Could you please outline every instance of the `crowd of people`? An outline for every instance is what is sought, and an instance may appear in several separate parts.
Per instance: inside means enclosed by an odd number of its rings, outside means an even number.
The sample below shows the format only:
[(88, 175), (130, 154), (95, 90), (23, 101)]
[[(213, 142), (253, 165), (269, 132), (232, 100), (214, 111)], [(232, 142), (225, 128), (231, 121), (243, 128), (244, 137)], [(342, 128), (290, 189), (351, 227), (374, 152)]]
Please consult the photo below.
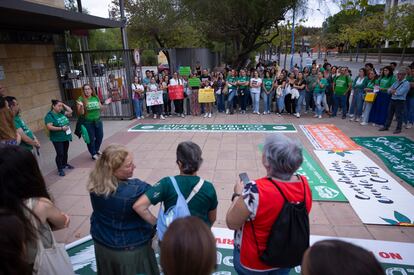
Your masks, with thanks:
[[(133, 153), (121, 145), (110, 145), (106, 147), (89, 176), (87, 186), (92, 204), (91, 227), (90, 231), (94, 244), (97, 273), (110, 275), (153, 274), (179, 275), (186, 274), (210, 275), (216, 269), (216, 241), (210, 229), (216, 220), (218, 201), (214, 184), (196, 175), (203, 161), (201, 148), (195, 143), (187, 141), (179, 144), (176, 151), (176, 163), (180, 171), (179, 175), (163, 178), (152, 186), (133, 176), (135, 167)], [(374, 256), (364, 249), (339, 241), (321, 241), (309, 248), (309, 214), (312, 204), (311, 190), (306, 178), (295, 173), (303, 162), (302, 149), (299, 141), (280, 134), (271, 134), (264, 140), (262, 162), (267, 173), (261, 178), (236, 183), (226, 218), (227, 227), (235, 230), (233, 257), (235, 270), (240, 274), (289, 274), (292, 264), (270, 265), (262, 260), (262, 251), (268, 249), (270, 235), (282, 228), (283, 223), (274, 226), (281, 215), (286, 215), (285, 206), (288, 202), (300, 203), (304, 206), (305, 247), (301, 250), (297, 264), (303, 264), (303, 274), (312, 275), (339, 274), (385, 274)], [(55, 249), (55, 242), (52, 231), (68, 227), (71, 218), (58, 209), (48, 191), (34, 155), (21, 146), (0, 144), (0, 245), (2, 252), (0, 259), (0, 274), (39, 274), (39, 270), (47, 270), (44, 274), (54, 274), (46, 269), (52, 264), (42, 262), (41, 247)], [(153, 242), (160, 214), (165, 213), (169, 220), (161, 242)], [(189, 211), (188, 216), (176, 217), (169, 211), (178, 207), (180, 196)], [(153, 215), (149, 206), (161, 203), (158, 217)], [(160, 267), (157, 262), (154, 247), (160, 247)], [(68, 270), (62, 265), (61, 274), (73, 274)], [(56, 257), (68, 257), (57, 253)]]
[[(226, 70), (222, 72), (210, 72), (206, 70), (197, 70), (188, 76), (182, 76), (175, 72), (171, 75), (164, 71), (159, 76), (150, 71), (146, 71), (146, 75), (141, 81), (139, 77), (135, 77), (132, 87), (135, 112), (138, 119), (144, 118), (144, 109), (149, 117), (152, 112), (154, 118), (164, 119), (172, 114), (173, 109), (178, 116), (192, 115), (197, 116), (201, 114), (206, 118), (212, 117), (213, 109), (220, 113), (233, 114), (237, 111), (244, 115), (249, 108), (253, 114), (262, 115), (268, 115), (274, 113), (280, 117), (284, 114), (293, 115), (299, 118), (304, 114), (311, 113), (315, 118), (330, 117), (336, 117), (340, 110), (342, 119), (358, 122), (364, 126), (370, 122), (384, 130), (390, 127), (387, 122), (390, 113), (391, 121), (395, 113), (398, 123), (395, 132), (400, 133), (404, 124), (407, 129), (412, 128), (414, 120), (414, 66), (397, 68), (394, 62), (382, 68), (377, 72), (372, 64), (368, 63), (357, 72), (352, 73), (347, 67), (332, 66), (326, 59), (323, 64), (312, 63), (301, 70), (296, 66), (291, 70), (280, 69), (276, 63), (268, 67), (259, 64), (256, 69)], [(163, 104), (144, 108), (146, 92), (163, 91)], [(215, 103), (198, 103), (198, 91), (203, 88), (213, 88), (215, 95)], [(184, 85), (184, 99), (170, 100), (168, 96), (169, 86)], [(192, 79), (200, 79), (197, 83)]]

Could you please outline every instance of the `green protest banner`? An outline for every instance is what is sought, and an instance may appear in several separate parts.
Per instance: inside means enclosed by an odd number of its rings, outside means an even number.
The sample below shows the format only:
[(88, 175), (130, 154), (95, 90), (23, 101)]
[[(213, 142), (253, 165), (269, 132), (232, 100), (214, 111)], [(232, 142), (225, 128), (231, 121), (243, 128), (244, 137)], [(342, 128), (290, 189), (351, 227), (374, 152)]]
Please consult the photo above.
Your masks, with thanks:
[(293, 124), (139, 124), (127, 130), (130, 132), (297, 132), (297, 131)]
[(191, 87), (200, 87), (201, 84), (201, 80), (199, 78), (195, 77), (191, 78), (188, 81), (188, 85)]
[(352, 139), (357, 143), (369, 149), (380, 157), (389, 170), (412, 186), (414, 186), (414, 142), (406, 137), (384, 136), (379, 137), (353, 137)]
[[(315, 201), (331, 201), (346, 202), (347, 200), (345, 196), (333, 181), (310, 155), (307, 150), (303, 149), (303, 163), (296, 173), (306, 176), (312, 191), (312, 199)], [(260, 151), (262, 151), (264, 145), (260, 144), (259, 147)]]
[(191, 67), (189, 66), (180, 66), (179, 69), (179, 74), (182, 76), (189, 76), (191, 73)]

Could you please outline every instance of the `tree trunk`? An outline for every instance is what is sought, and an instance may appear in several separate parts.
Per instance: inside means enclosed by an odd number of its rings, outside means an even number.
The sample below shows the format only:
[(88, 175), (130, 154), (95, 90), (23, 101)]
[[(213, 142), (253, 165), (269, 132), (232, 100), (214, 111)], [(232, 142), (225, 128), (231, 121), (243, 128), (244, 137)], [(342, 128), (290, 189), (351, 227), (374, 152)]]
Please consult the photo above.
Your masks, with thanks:
[(382, 62), (382, 48), (380, 43), (378, 46), (378, 63), (381, 64)]
[(284, 60), (284, 69), (286, 69), (286, 65), (288, 50), (288, 42), (286, 42), (286, 48)]
[(167, 60), (170, 70), (171, 73), (172, 71), (170, 59), (170, 56), (168, 50), (162, 50), (162, 51), (166, 57), (167, 59)]
[(403, 50), (401, 55), (400, 66), (402, 66), (404, 61), (406, 49), (405, 45), (403, 48)]
[(366, 48), (364, 55), (363, 63), (365, 63), (367, 58), (367, 54), (368, 50)]
[(359, 56), (359, 42), (357, 45), (356, 53), (355, 62), (358, 62)]
[(352, 62), (353, 61), (352, 56), (352, 51), (350, 47), (349, 48), (349, 61)]

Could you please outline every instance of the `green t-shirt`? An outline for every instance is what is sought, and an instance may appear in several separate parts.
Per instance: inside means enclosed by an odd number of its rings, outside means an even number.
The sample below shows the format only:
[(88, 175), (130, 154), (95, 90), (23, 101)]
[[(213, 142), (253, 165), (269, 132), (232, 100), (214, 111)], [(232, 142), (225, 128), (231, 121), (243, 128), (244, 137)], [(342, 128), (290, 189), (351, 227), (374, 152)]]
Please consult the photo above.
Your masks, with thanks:
[(311, 93), (314, 89), (316, 84), (317, 76), (315, 75), (310, 74), (306, 79), (306, 83), (308, 84), (308, 88)]
[(271, 78), (264, 78), (263, 80), (263, 84), (268, 92), (269, 90), (270, 92), (271, 87), (272, 89), (273, 79)]
[(352, 83), (352, 79), (351, 81), (348, 76), (341, 75), (339, 76), (334, 79), (335, 87), (334, 93), (337, 95), (343, 95), (348, 91), (349, 85), (350, 84)]
[[(208, 212), (209, 212), (217, 208), (218, 202), (216, 192), (212, 183), (205, 181), (202, 187), (198, 192), (190, 201), (188, 204), (189, 209), (192, 216), (196, 216), (200, 218), (210, 226), (212, 226), (208, 218)], [(144, 193), (150, 199), (151, 204), (155, 205), (160, 202), (164, 202), (164, 209), (167, 210), (176, 204), (177, 196), (173, 185), (169, 177), (165, 177)], [(196, 176), (183, 176), (179, 175), (175, 177), (179, 188), (184, 197), (187, 198), (196, 184), (200, 181), (200, 177)]]
[[(91, 96), (90, 98), (86, 100), (87, 102), (85, 108), (86, 106), (86, 109), (85, 120), (90, 121), (96, 121), (100, 119), (100, 108), (101, 110), (99, 98), (94, 96)], [(84, 98), (81, 96), (80, 96), (77, 101), (82, 103), (84, 102)]]
[(378, 80), (368, 80), (368, 82), (366, 88), (373, 90), (369, 92), (372, 92), (374, 89), (376, 84), (377, 86), (378, 84)]
[[(46, 125), (52, 122), (52, 126), (58, 127), (69, 126), (70, 124), (69, 120), (64, 114), (60, 113), (56, 113), (52, 111), (49, 111), (45, 117), (44, 121)], [(71, 133), (67, 134), (67, 131), (61, 130), (59, 131), (50, 131), (50, 139), (52, 142), (56, 142), (71, 141), (72, 137)]]
[[(21, 128), (26, 135), (30, 138), (34, 140), (34, 137), (33, 132), (32, 132), (21, 118), (19, 114), (14, 117), (14, 122), (16, 130), (17, 129)], [(28, 144), (22, 140), (20, 144), (22, 147), (27, 149), (31, 151), (33, 148), (33, 146), (29, 144)]]
[(320, 81), (320, 83), (325, 87), (321, 88), (317, 82), (316, 80), (315, 84), (316, 82), (316, 85), (313, 91), (315, 93), (321, 93), (325, 92), (327, 87), (328, 83), (327, 79), (323, 78)]
[[(240, 82), (249, 82), (249, 78), (246, 76), (241, 76), (236, 79)], [(245, 89), (249, 86), (247, 85), (240, 85), (240, 87), (239, 85), (240, 89)]]
[(232, 85), (228, 82), (236, 83), (238, 78), (233, 76), (228, 76), (226, 82), (227, 80), (228, 89), (232, 90), (236, 90), (237, 88), (237, 86), (233, 85)]
[[(414, 88), (410, 88), (409, 93), (408, 91), (407, 97), (411, 97), (410, 98), (414, 97)], [(414, 82), (414, 77), (412, 76), (408, 76), (407, 75), (406, 80), (410, 82), (410, 84)]]
[(389, 89), (396, 80), (395, 76), (391, 76), (393, 77), (381, 77), (379, 80), (380, 92), (384, 92), (387, 93), (388, 91), (388, 87)]

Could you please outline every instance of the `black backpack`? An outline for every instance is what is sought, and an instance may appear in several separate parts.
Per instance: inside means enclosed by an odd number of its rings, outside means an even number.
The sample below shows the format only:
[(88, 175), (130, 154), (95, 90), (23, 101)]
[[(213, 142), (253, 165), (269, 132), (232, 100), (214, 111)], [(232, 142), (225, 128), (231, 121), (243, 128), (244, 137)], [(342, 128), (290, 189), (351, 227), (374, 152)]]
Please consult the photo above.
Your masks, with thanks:
[(310, 234), (308, 213), (306, 207), (306, 187), (301, 176), (300, 177), (304, 190), (304, 201), (297, 204), (289, 202), (284, 194), (275, 182), (271, 178), (267, 178), (280, 192), (284, 199), (284, 204), (278, 216), (272, 226), (269, 234), (265, 250), (260, 252), (254, 229), (253, 220), (251, 223), (256, 244), (261, 261), (270, 267), (291, 268), (301, 264), (303, 255), (306, 250), (309, 246), (309, 238)]

